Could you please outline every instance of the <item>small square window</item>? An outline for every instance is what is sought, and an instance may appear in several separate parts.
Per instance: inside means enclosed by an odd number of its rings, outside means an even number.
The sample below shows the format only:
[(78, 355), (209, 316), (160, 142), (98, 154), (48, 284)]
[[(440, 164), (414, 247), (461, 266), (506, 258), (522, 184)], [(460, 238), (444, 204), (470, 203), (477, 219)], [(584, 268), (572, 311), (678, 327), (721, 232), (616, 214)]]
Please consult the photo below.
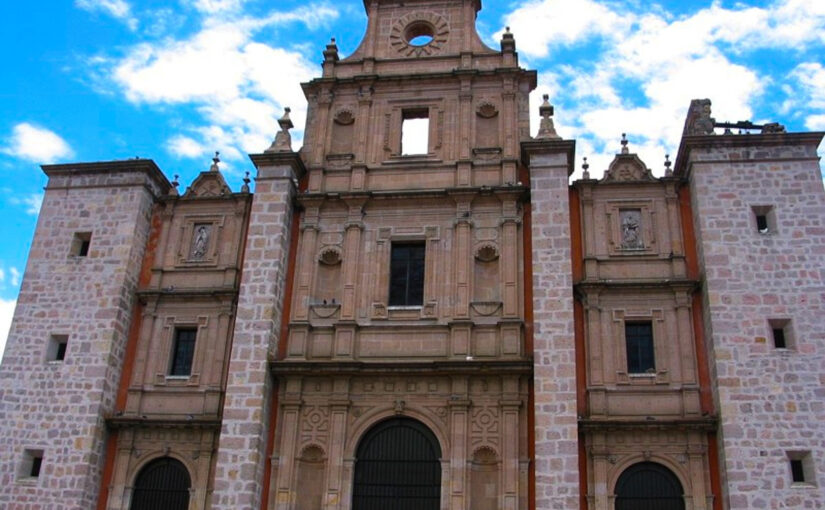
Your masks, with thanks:
[(773, 206), (753, 206), (752, 210), (755, 221), (757, 233), (764, 234), (776, 233), (777, 229), (775, 214)]
[(429, 110), (425, 109), (403, 110), (402, 118), (401, 155), (426, 155), (429, 151)]
[(197, 332), (197, 328), (181, 328), (175, 330), (175, 335), (169, 374), (171, 376), (190, 376), (194, 354)]
[(39, 478), (42, 471), (44, 451), (40, 449), (25, 449), (18, 473), (18, 480), (31, 480)]
[(50, 337), (46, 355), (46, 360), (51, 362), (56, 361), (64, 361), (66, 356), (68, 341), (68, 335), (62, 334), (52, 334)]
[(393, 243), (391, 253), (390, 297), (389, 306), (422, 306), (423, 298), (425, 263), (425, 243)]
[(787, 455), (792, 483), (796, 484), (815, 485), (814, 468), (813, 460), (810, 451), (788, 451)]
[(793, 346), (793, 333), (790, 319), (769, 319), (768, 323), (770, 328), (774, 346), (777, 349), (791, 349)]
[(655, 373), (655, 363), (653, 337), (652, 322), (648, 321), (625, 322), (625, 336), (627, 356), (627, 365), (629, 374), (650, 374)]
[(70, 252), (72, 256), (83, 257), (88, 256), (91, 239), (91, 232), (76, 232), (73, 239)]

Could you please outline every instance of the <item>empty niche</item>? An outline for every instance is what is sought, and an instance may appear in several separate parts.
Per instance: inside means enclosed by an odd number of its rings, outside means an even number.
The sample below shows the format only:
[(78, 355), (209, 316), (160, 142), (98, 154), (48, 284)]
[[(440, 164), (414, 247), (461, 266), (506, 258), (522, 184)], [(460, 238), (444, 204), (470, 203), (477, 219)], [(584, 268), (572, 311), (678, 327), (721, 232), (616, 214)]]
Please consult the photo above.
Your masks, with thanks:
[(479, 148), (492, 148), (500, 146), (499, 137), (498, 114), (498, 110), (494, 104), (490, 102), (481, 102), (476, 109), (476, 142), (475, 146)]
[(347, 154), (352, 153), (354, 132), (355, 117), (351, 109), (341, 109), (334, 115), (332, 130), (332, 137), (330, 151), (333, 154)]
[(499, 506), (499, 489), (498, 485), (499, 475), (499, 465), (496, 453), (492, 449), (484, 447), (477, 450), (473, 455), (472, 460), (470, 478), (470, 486), (471, 508), (474, 510), (498, 510)]
[(320, 252), (318, 258), (317, 274), (314, 294), (316, 304), (329, 304), (339, 301), (339, 297), (341, 278), (342, 255), (340, 249), (336, 246), (325, 246)]
[(304, 448), (298, 460), (297, 473), (297, 481), (296, 485), (300, 490), (296, 491), (296, 510), (320, 510), (322, 504), (325, 466), (323, 449), (315, 445)]
[(474, 273), (474, 281), (473, 300), (477, 302), (500, 302), (499, 254), (497, 247), (493, 244), (483, 244), (477, 248), (475, 252)]

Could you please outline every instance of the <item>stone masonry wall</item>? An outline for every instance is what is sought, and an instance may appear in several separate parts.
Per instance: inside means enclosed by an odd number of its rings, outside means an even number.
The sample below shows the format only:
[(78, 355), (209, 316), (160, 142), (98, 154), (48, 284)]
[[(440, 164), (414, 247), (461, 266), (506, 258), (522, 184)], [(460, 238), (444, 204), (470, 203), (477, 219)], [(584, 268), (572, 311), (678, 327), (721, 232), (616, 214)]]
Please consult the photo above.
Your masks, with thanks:
[[(814, 143), (791, 145), (793, 135), (787, 135), (785, 146), (695, 148), (690, 155), (693, 210), (705, 287), (705, 313), (711, 361), (714, 365), (715, 393), (721, 420), (720, 440), (724, 496), (732, 509), (776, 508), (825, 508), (825, 388), (825, 199)], [(813, 484), (793, 485), (787, 452), (810, 452)], [(791, 337), (789, 349), (775, 349), (769, 319), (790, 320)], [(753, 206), (774, 206), (776, 226), (770, 233), (758, 233)]]
[(568, 182), (568, 156), (563, 153), (533, 155), (530, 162), (532, 219), (534, 337), (535, 453), (536, 493), (535, 509), (543, 510), (563, 510), (579, 508), (578, 433), (576, 397), (574, 324)]
[[(216, 510), (257, 510), (261, 503), (268, 427), (269, 409), (272, 399), (272, 378), (269, 372), (268, 356), (274, 356), (279, 339), (292, 216), (293, 170), (288, 164), (275, 168), (260, 168), (251, 210), (249, 231), (247, 235), (237, 314), (230, 358), (222, 427), (215, 474), (212, 508)], [(286, 156), (298, 156), (288, 152)]]
[[(111, 172), (94, 174), (51, 176), (37, 226), (0, 375), (0, 507), (20, 509), (93, 509), (98, 495), (106, 431), (103, 417), (112, 411), (131, 317), (136, 283), (148, 231), (155, 184), (142, 172)], [(52, 334), (69, 335), (65, 361), (46, 361), (49, 339)], [(44, 450), (42, 469), (38, 478), (30, 478), (22, 466), (25, 449)], [(69, 256), (74, 232), (92, 232), (91, 243), (87, 257)]]

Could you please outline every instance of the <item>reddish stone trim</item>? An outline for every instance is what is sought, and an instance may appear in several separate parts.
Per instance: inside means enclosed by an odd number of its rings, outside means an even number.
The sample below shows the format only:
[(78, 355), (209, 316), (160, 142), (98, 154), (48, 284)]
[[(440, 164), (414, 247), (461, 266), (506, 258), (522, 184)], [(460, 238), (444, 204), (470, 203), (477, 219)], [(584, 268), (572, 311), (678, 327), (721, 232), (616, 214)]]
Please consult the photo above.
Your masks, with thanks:
[(723, 510), (724, 506), (722, 500), (722, 495), (718, 449), (717, 436), (715, 432), (708, 433), (708, 461), (710, 473), (711, 491), (713, 498), (713, 510)]
[[(284, 295), (284, 301), (278, 350), (278, 359), (285, 358), (289, 328), (289, 321), (294, 283), (301, 213), (296, 210), (293, 216), (291, 229), (287, 271)], [(278, 413), (278, 380), (273, 382), (273, 394), (269, 416), (269, 428), (266, 449), (266, 456), (261, 498), (261, 510), (266, 510), (268, 506), (271, 478), (271, 459), (275, 442), (275, 435)], [(302, 179), (302, 188), (306, 183), (306, 179)]]
[(573, 283), (576, 284), (582, 280), (584, 275), (583, 260), (583, 247), (580, 199), (578, 190), (574, 188), (569, 188), (571, 240), (571, 253), (572, 263)]
[[(526, 202), (524, 206), (522, 228), (523, 235), (524, 271), (524, 297), (525, 353), (532, 357), (533, 353), (533, 292), (532, 283), (533, 279), (532, 256), (532, 211), (530, 202)], [(535, 510), (536, 475), (535, 470), (535, 411), (534, 382), (531, 376), (528, 386), (528, 403), (527, 416), (528, 438), (528, 457), (530, 461), (530, 466), (528, 472), (528, 510)], [(522, 171), (522, 182), (530, 182), (526, 171)]]
[(287, 265), (288, 263), (284, 293), (284, 301), (282, 312), (281, 326), (277, 356), (279, 360), (285, 358), (286, 354), (291, 308), (295, 275), (295, 270), (297, 254), (298, 240), (300, 232), (300, 225), (301, 211), (295, 210), (293, 214), (290, 237), (290, 244)]
[[(277, 423), (278, 411), (278, 381), (273, 381), (273, 395), (270, 407), (269, 420), (269, 428), (266, 449), (265, 467), (264, 476), (262, 484), (261, 505), (261, 510), (267, 510), (268, 505), (271, 481), (271, 460), (274, 448), (275, 440), (275, 432)], [(287, 302), (290, 300), (287, 297)]]
[(682, 226), (684, 250), (686, 259), (687, 273), (687, 278), (695, 280), (699, 278), (698, 255), (692, 213), (690, 189), (686, 186), (682, 186), (678, 191), (679, 204), (680, 210), (680, 217)]
[(105, 510), (107, 505), (109, 493), (109, 488), (113, 476), (116, 453), (118, 432), (113, 430), (109, 434), (106, 445), (105, 454), (105, 459), (104, 468), (102, 476), (97, 505), (97, 510)]

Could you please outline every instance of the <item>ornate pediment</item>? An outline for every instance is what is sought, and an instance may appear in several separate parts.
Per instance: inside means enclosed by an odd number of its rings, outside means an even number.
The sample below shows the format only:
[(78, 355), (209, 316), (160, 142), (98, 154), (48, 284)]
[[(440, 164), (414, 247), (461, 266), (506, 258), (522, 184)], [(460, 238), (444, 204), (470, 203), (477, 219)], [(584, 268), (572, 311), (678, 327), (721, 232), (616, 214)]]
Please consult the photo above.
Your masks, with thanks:
[(601, 182), (627, 182), (654, 181), (656, 180), (652, 173), (640, 159), (636, 154), (618, 154), (610, 165)]
[(217, 152), (209, 171), (201, 172), (198, 176), (186, 190), (184, 194), (184, 198), (209, 198), (227, 196), (231, 195), (232, 192), (222, 175), (218, 167), (219, 160)]
[(231, 194), (232, 192), (223, 177), (219, 172), (207, 171), (200, 174), (187, 189), (183, 198), (206, 198), (226, 196)]

